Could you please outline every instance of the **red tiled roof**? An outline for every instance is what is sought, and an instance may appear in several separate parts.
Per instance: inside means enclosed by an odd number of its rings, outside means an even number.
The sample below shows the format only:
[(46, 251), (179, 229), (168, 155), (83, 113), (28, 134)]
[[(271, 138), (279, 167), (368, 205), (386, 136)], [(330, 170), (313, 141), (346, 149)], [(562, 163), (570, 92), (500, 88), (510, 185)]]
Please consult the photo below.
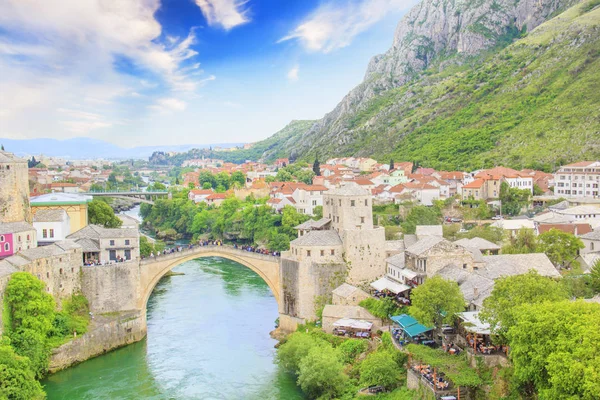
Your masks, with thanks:
[(551, 229), (556, 229), (566, 233), (577, 235), (583, 235), (592, 232), (592, 229), (590, 225), (586, 223), (580, 224), (539, 224), (538, 230), (540, 234), (547, 232)]
[(482, 187), (484, 183), (485, 182), (481, 179), (477, 179), (472, 182), (462, 187), (464, 189), (478, 189)]

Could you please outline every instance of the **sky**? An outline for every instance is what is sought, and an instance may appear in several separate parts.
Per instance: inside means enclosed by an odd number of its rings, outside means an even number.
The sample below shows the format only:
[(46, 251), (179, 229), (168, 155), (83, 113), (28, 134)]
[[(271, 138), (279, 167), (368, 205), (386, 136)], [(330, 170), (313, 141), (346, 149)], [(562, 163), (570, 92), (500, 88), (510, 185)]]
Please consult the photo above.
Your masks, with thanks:
[(197, 144), (254, 142), (270, 136), (292, 120), (320, 118), (333, 109), (348, 91), (361, 82), (371, 57), (384, 52), (391, 46), (396, 25), (402, 16), (417, 0), (0, 0), (0, 138), (18, 139), (91, 137), (108, 141), (121, 146)]

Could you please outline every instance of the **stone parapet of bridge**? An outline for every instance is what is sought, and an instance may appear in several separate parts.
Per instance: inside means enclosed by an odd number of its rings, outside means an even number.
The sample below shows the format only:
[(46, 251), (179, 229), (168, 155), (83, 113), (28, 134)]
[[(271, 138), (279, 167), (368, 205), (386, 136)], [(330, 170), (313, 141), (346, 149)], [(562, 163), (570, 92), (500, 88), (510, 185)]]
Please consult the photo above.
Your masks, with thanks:
[(239, 263), (249, 268), (258, 274), (268, 285), (277, 301), (279, 308), (281, 309), (280, 297), (281, 287), (279, 257), (261, 254), (234, 248), (230, 246), (212, 246), (195, 246), (190, 249), (184, 246), (181, 251), (161, 255), (141, 260), (139, 266), (140, 281), (138, 292), (138, 308), (145, 309), (149, 298), (154, 288), (163, 276), (177, 266), (187, 261), (204, 257), (222, 257)]

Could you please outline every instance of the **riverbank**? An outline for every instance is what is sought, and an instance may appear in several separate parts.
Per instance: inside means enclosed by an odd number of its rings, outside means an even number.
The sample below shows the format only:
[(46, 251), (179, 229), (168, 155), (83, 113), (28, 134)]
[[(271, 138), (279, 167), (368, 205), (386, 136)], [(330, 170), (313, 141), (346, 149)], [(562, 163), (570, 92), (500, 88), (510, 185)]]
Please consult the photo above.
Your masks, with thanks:
[(48, 368), (48, 373), (54, 373), (116, 349), (142, 340), (146, 335), (146, 317), (144, 312), (136, 310), (117, 313), (108, 313), (94, 316), (89, 325), (88, 332), (60, 346), (52, 351)]
[[(276, 341), (269, 336), (278, 315), (278, 307), (273, 295), (261, 277), (242, 265), (225, 259), (214, 257), (193, 260), (178, 266), (175, 271), (184, 275), (163, 278), (156, 287), (148, 303), (147, 318), (147, 336), (139, 342), (111, 351), (48, 376), (43, 383), (50, 400), (78, 400), (88, 398), (96, 400), (128, 399), (179, 400), (204, 398), (237, 399), (270, 399), (303, 400), (304, 396), (296, 385), (294, 376), (285, 372), (275, 363)], [(99, 316), (94, 315), (94, 322), (100, 322)]]

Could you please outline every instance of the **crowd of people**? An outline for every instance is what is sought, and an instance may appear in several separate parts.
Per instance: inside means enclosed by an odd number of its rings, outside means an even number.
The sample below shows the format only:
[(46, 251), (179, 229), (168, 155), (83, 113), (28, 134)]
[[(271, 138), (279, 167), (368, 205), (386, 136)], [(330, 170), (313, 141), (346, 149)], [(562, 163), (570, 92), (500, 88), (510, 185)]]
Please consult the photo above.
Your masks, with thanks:
[[(277, 251), (271, 251), (267, 249), (246, 245), (239, 245), (235, 243), (231, 245), (224, 244), (222, 240), (199, 240), (196, 245), (200, 247), (207, 246), (225, 246), (240, 250), (251, 252), (259, 254), (272, 256), (277, 257), (281, 257), (281, 252)], [(162, 255), (167, 255), (188, 250), (193, 250), (196, 246), (191, 243), (185, 246), (177, 246), (169, 248), (165, 248), (162, 252), (155, 253), (153, 252), (148, 256), (153, 259)], [(141, 258), (143, 259), (146, 257), (142, 256)]]
[(412, 369), (419, 374), (432, 385), (433, 385), (436, 390), (445, 390), (449, 388), (450, 384), (445, 378), (443, 373), (437, 373), (428, 365), (413, 365)]

